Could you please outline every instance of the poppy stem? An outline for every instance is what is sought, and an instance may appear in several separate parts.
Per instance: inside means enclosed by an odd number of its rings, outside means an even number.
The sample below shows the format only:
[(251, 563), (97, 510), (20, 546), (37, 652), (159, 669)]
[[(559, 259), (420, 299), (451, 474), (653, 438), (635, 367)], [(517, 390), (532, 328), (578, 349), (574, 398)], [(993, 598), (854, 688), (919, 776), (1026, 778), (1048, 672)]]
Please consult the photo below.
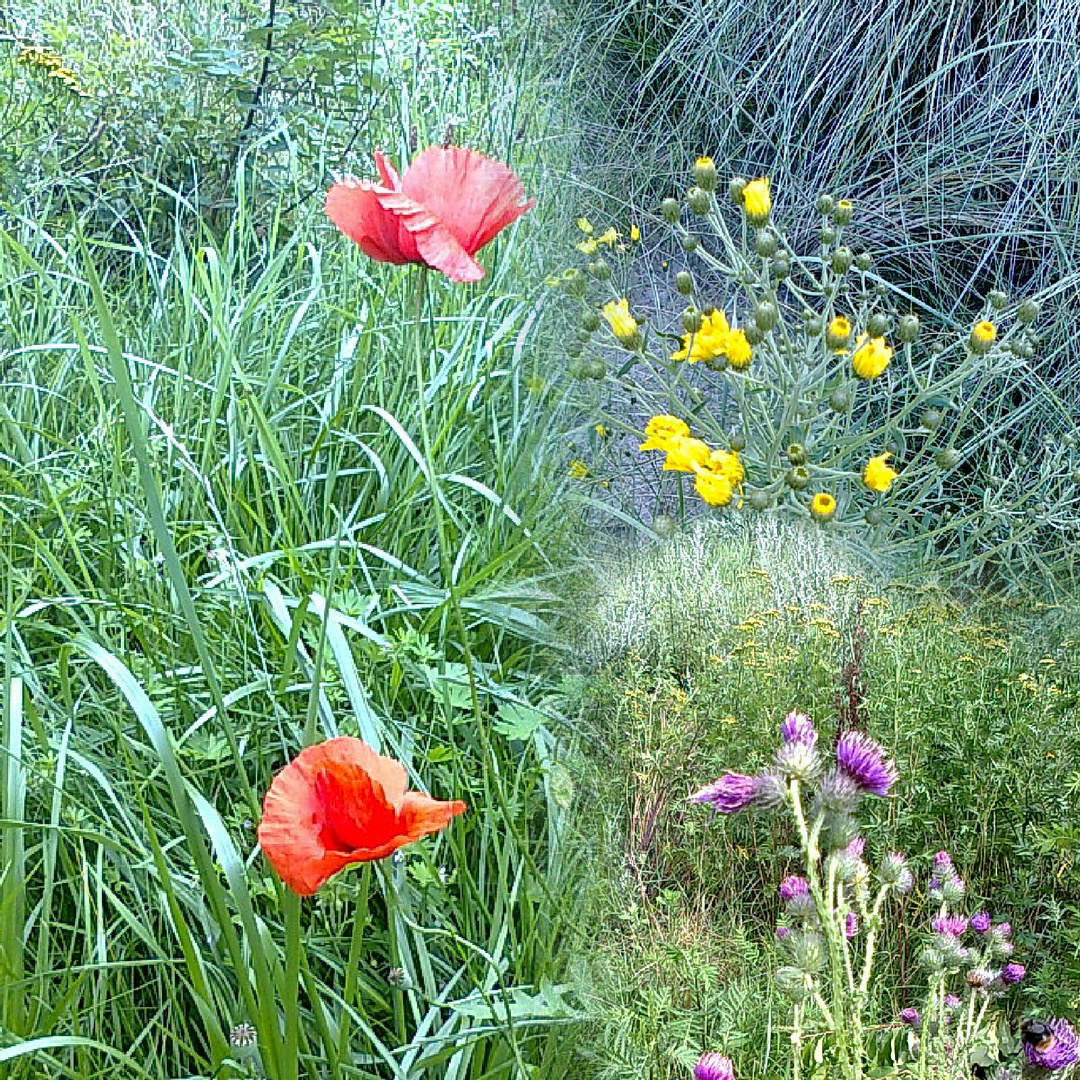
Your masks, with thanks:
[(285, 1024), (280, 1080), (297, 1080), (299, 1063), (299, 1017), (300, 1011), (299, 994), (300, 955), (303, 948), (300, 921), (301, 899), (292, 889), (285, 889), (283, 903), (285, 922), (285, 993), (282, 1000)]
[(363, 863), (353, 916), (352, 932), (345, 976), (342, 1016), (338, 1044), (338, 1060), (348, 1060), (351, 1018), (349, 1010), (354, 1007), (366, 1016), (362, 1000), (357, 1000), (356, 992), (360, 959), (368, 917), (368, 901), (371, 877), (371, 863)]

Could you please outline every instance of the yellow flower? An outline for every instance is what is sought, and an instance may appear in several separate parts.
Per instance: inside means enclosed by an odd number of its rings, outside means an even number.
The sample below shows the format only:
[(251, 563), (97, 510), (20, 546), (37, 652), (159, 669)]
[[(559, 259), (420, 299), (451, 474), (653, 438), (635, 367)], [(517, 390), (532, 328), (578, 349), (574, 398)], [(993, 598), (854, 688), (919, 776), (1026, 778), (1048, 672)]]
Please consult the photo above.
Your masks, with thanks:
[(696, 472), (696, 467), (705, 467), (710, 459), (710, 449), (702, 440), (687, 436), (674, 436), (669, 441), (667, 448), (667, 456), (663, 468), (666, 471)]
[(992, 322), (984, 320), (975, 324), (971, 332), (969, 343), (972, 351), (976, 353), (985, 353), (991, 348), (996, 338), (996, 327)]
[(601, 310), (601, 314), (607, 321), (615, 337), (625, 345), (635, 344), (639, 338), (639, 334), (637, 322), (629, 312), (627, 299), (623, 298), (618, 301), (609, 301)]
[(826, 333), (826, 345), (836, 353), (842, 353), (850, 338), (852, 331), (851, 321), (842, 316), (835, 316), (828, 325)]
[(609, 433), (608, 429), (602, 424), (597, 424), (594, 429), (598, 435), (602, 438), (608, 437)]
[(880, 493), (886, 493), (898, 475), (897, 471), (885, 463), (892, 456), (890, 452), (886, 452), (880, 455), (870, 458), (862, 473), (862, 480), (866, 487), (872, 491)]
[(732, 329), (728, 336), (726, 346), (726, 355), (730, 365), (733, 369), (741, 371), (748, 367), (752, 358), (752, 351), (751, 346), (743, 330), (739, 329)]
[(683, 348), (670, 356), (672, 360), (686, 360), (690, 363), (710, 360), (726, 355), (727, 342), (730, 330), (724, 311), (715, 310), (703, 314), (701, 328), (695, 334), (689, 333), (683, 335)]
[(580, 230), (587, 235), (591, 235), (593, 231), (593, 226), (587, 218), (582, 217), (577, 220), (577, 225)]
[(595, 239), (590, 238), (575, 245), (578, 250), (587, 255), (593, 254), (597, 251), (598, 245)]
[(609, 246), (614, 245), (618, 239), (619, 235), (614, 227), (611, 227), (602, 234), (595, 238), (597, 244), (605, 244)]
[(629, 236), (632, 242), (636, 242), (640, 240), (641, 234), (639, 227), (635, 224), (631, 225)]
[(771, 208), (771, 200), (769, 188), (769, 178), (765, 177), (756, 179), (748, 183), (743, 191), (743, 204), (749, 221), (755, 225), (763, 225), (767, 222)]
[(571, 478), (578, 479), (585, 479), (589, 474), (589, 470), (587, 466), (583, 461), (577, 460), (572, 460), (569, 466), (569, 474)]
[(667, 451), (673, 439), (689, 436), (689, 427), (685, 422), (671, 415), (660, 415), (650, 418), (645, 430), (646, 441), (639, 446), (641, 451), (653, 449)]
[(893, 349), (886, 344), (883, 337), (867, 339), (866, 335), (861, 335), (858, 342), (858, 346), (852, 356), (852, 367), (856, 376), (863, 379), (869, 379), (879, 376), (887, 367), (893, 355)]
[(822, 522), (827, 522), (834, 516), (837, 508), (836, 499), (830, 494), (821, 492), (814, 495), (811, 501), (810, 511), (815, 520)]
[(724, 506), (730, 503), (733, 496), (734, 489), (732, 483), (724, 474), (707, 471), (698, 471), (695, 480), (695, 490), (706, 503), (712, 506)]

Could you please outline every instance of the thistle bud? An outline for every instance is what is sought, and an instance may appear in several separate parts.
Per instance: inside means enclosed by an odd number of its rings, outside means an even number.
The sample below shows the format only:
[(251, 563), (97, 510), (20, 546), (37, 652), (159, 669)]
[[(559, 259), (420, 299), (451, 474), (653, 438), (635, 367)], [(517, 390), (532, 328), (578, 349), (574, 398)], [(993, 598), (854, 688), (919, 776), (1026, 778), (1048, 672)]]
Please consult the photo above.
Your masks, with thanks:
[(598, 381), (604, 379), (607, 374), (607, 366), (601, 359), (589, 359), (585, 365), (585, 374), (587, 378), (593, 379)]
[(696, 185), (708, 193), (716, 190), (718, 179), (717, 168), (711, 157), (703, 156), (697, 158), (693, 168), (693, 178)]
[(834, 250), (831, 257), (831, 262), (832, 268), (836, 273), (841, 274), (846, 273), (851, 267), (853, 260), (853, 254), (849, 248), (842, 246)]
[(1005, 308), (1008, 304), (1008, 298), (1007, 294), (1000, 290), (995, 289), (990, 291), (987, 296), (987, 300), (994, 309), (999, 311)]
[(762, 230), (758, 232), (755, 242), (755, 250), (758, 255), (764, 257), (772, 257), (776, 253), (778, 245), (777, 238), (772, 232), (766, 230)]
[(789, 462), (794, 466), (805, 465), (808, 459), (808, 455), (805, 447), (800, 443), (791, 443), (786, 450), (786, 455)]
[(786, 482), (791, 489), (797, 491), (805, 489), (809, 484), (811, 480), (811, 475), (808, 469), (803, 464), (790, 469), (787, 473), (785, 478)]
[(836, 234), (835, 230), (829, 227), (825, 227), (820, 230), (819, 235), (820, 243), (824, 246), (828, 246), (835, 242), (836, 238)]
[(698, 242), (695, 237), (688, 235), (684, 235), (680, 240), (680, 245), (683, 251), (688, 252), (692, 252), (696, 250), (698, 246)]
[(697, 309), (693, 307), (687, 307), (682, 314), (682, 324), (686, 333), (691, 334), (695, 334), (702, 329), (703, 319), (701, 312)]
[(943, 417), (942, 413), (938, 408), (930, 407), (925, 410), (920, 418), (920, 425), (924, 428), (930, 431), (935, 431), (941, 424)]
[(870, 526), (875, 527), (881, 524), (884, 519), (884, 515), (883, 510), (879, 507), (869, 507), (864, 514), (864, 521)]
[(775, 976), (778, 989), (794, 1002), (801, 1002), (811, 993), (812, 987), (810, 978), (797, 967), (785, 965), (777, 969)]
[(686, 202), (691, 212), (697, 215), (704, 215), (708, 213), (710, 208), (711, 202), (709, 193), (701, 187), (694, 187), (687, 193)]
[(598, 260), (597, 262), (589, 263), (587, 268), (589, 273), (595, 280), (603, 282), (609, 280), (611, 276), (611, 268), (604, 260)]
[(831, 214), (834, 208), (834, 199), (829, 195), (823, 193), (817, 197), (816, 207), (819, 214), (826, 215)]
[(857, 255), (855, 259), (855, 263), (858, 269), (863, 272), (869, 271), (873, 262), (872, 256), (866, 252), (862, 252)]
[(776, 306), (770, 301), (764, 300), (756, 306), (754, 320), (759, 329), (766, 331), (773, 329), (776, 325), (778, 320), (778, 314)]
[(951, 448), (947, 448), (938, 452), (935, 456), (935, 463), (939, 469), (946, 471), (951, 470), (959, 463), (960, 457), (957, 451)]
[(731, 179), (729, 183), (729, 197), (736, 205), (741, 206), (743, 201), (743, 195), (749, 180), (738, 176)]
[(853, 215), (853, 208), (852, 203), (848, 200), (838, 200), (835, 205), (832, 212), (832, 219), (837, 227), (842, 227), (847, 225), (851, 222)]
[(880, 338), (885, 336), (889, 330), (889, 319), (885, 314), (878, 312), (871, 315), (867, 322), (867, 334), (872, 338)]
[(790, 258), (786, 252), (780, 252), (774, 257), (772, 265), (773, 272), (777, 279), (781, 280), (788, 277), (791, 271), (791, 263)]
[(793, 960), (796, 967), (807, 974), (812, 974), (821, 970), (825, 962), (826, 953), (824, 940), (820, 934), (815, 931), (793, 932), (788, 939)]
[(898, 339), (903, 343), (908, 344), (912, 343), (917, 339), (920, 328), (920, 320), (915, 314), (904, 314), (898, 321), (896, 331)]
[(675, 281), (677, 290), (681, 295), (688, 296), (692, 295), (694, 291), (694, 281), (693, 277), (688, 271), (682, 270), (676, 274)]
[(1032, 299), (1025, 299), (1019, 306), (1016, 315), (1017, 321), (1025, 325), (1031, 324), (1038, 319), (1040, 312), (1040, 305)]
[(661, 204), (661, 211), (662, 215), (667, 222), (671, 224), (675, 224), (679, 221), (681, 209), (678, 201), (671, 197), (666, 197)]
[(587, 282), (583, 273), (578, 268), (570, 268), (563, 272), (560, 282), (561, 289), (567, 296), (577, 299), (583, 298), (586, 294)]
[(595, 332), (600, 326), (600, 315), (594, 310), (588, 309), (583, 312), (581, 320), (581, 325), (582, 329), (589, 333)]
[(945, 965), (939, 952), (931, 946), (928, 946), (921, 951), (919, 958), (919, 965), (930, 974), (940, 973)]

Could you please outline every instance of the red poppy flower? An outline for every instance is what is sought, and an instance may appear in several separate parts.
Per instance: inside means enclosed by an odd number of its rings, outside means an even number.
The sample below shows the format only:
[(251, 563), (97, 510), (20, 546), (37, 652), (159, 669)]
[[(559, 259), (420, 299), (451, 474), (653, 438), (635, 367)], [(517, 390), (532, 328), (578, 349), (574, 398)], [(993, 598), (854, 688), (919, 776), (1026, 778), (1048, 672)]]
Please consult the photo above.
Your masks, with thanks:
[(420, 152), (401, 178), (383, 154), (375, 151), (375, 163), (383, 183), (349, 181), (333, 185), (326, 197), (326, 211), (332, 222), (374, 260), (397, 264), (418, 263), (437, 269), (458, 282), (479, 281), (485, 272), (472, 256), (507, 226), (535, 205), (535, 200), (522, 201), (525, 186), (508, 167), (469, 149), (433, 147)]
[(313, 894), (327, 879), (348, 864), (381, 859), (401, 847), (446, 826), (452, 817), (466, 810), (464, 801), (441, 802), (421, 793), (408, 791), (405, 769), (396, 760), (380, 755), (360, 739), (344, 736), (305, 749), (275, 776), (265, 797), (258, 837), (261, 848), (283, 881), (302, 897)]

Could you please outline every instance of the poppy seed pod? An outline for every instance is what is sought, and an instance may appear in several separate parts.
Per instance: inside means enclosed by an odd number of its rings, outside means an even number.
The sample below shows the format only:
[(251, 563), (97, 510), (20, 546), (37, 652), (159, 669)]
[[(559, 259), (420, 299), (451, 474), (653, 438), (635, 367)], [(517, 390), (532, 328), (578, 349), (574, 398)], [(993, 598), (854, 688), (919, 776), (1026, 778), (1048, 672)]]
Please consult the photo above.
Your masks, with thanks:
[(835, 242), (836, 238), (836, 234), (835, 230), (829, 227), (825, 227), (820, 230), (819, 235), (820, 243), (824, 246), (828, 246)]
[(710, 157), (702, 156), (697, 159), (693, 168), (693, 177), (696, 185), (707, 192), (714, 192), (717, 187), (718, 177), (716, 165)]
[(833, 271), (839, 274), (846, 273), (850, 268), (854, 258), (853, 254), (849, 248), (842, 246), (834, 250), (831, 257), (831, 263)]
[(692, 275), (688, 271), (682, 270), (677, 273), (675, 278), (676, 288), (681, 295), (688, 296), (692, 295), (694, 291), (694, 280)]
[(839, 228), (847, 225), (851, 222), (853, 215), (853, 204), (848, 200), (838, 200), (833, 209), (832, 216), (833, 221)]
[(772, 262), (772, 266), (773, 272), (779, 281), (789, 276), (791, 271), (791, 264), (790, 257), (786, 252), (782, 252), (777, 253)]
[(834, 200), (830, 195), (823, 193), (817, 197), (816, 207), (819, 214), (826, 215), (831, 214), (834, 208)]
[(764, 257), (771, 257), (776, 253), (778, 245), (777, 240), (775, 235), (769, 231), (762, 230), (758, 232), (755, 242), (755, 250), (758, 255)]
[(708, 213), (711, 205), (711, 200), (708, 192), (700, 187), (694, 187), (687, 193), (686, 202), (691, 212), (697, 215), (704, 215)]
[(871, 315), (867, 322), (867, 334), (872, 338), (878, 338), (883, 337), (888, 333), (889, 327), (889, 319), (885, 314), (878, 312)]
[(661, 204), (661, 214), (668, 223), (673, 224), (677, 223), (680, 217), (681, 209), (677, 200), (671, 197), (666, 197)]
[(1040, 312), (1040, 305), (1036, 302), (1030, 299), (1025, 299), (1019, 306), (1016, 315), (1017, 321), (1025, 325), (1031, 324), (1038, 319)]
[(758, 328), (764, 331), (772, 330), (776, 326), (778, 319), (778, 312), (776, 307), (771, 301), (763, 300), (756, 307), (754, 316), (754, 320)]
[(703, 318), (701, 312), (697, 309), (693, 307), (688, 307), (683, 311), (681, 319), (683, 327), (686, 333), (695, 334), (701, 330), (703, 322)]
[(920, 328), (920, 320), (915, 314), (905, 314), (898, 320), (896, 333), (900, 342), (907, 344), (913, 343), (917, 339)]
[(865, 272), (871, 268), (873, 261), (872, 256), (867, 252), (862, 252), (857, 255), (855, 259), (855, 264), (860, 271)]

